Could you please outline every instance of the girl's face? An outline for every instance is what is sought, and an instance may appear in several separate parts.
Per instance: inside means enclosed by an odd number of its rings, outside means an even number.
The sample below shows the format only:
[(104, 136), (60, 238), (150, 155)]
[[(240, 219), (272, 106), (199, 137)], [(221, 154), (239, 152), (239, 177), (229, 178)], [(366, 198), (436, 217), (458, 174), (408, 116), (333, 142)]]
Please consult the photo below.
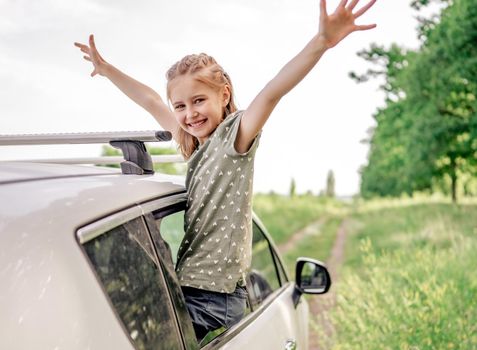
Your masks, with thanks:
[(200, 144), (204, 143), (222, 121), (225, 108), (230, 98), (229, 90), (227, 86), (218, 91), (194, 78), (194, 75), (188, 74), (177, 77), (170, 82), (170, 98), (174, 114), (179, 124), (185, 131), (198, 139)]

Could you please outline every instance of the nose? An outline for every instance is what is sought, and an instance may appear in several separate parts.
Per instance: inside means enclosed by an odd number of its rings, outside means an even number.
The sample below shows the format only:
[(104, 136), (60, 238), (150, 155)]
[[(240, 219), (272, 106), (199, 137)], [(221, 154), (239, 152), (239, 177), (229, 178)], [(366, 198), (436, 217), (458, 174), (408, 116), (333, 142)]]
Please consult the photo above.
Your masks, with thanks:
[(199, 113), (193, 109), (189, 109), (188, 113), (187, 113), (189, 118), (194, 118), (198, 117)]

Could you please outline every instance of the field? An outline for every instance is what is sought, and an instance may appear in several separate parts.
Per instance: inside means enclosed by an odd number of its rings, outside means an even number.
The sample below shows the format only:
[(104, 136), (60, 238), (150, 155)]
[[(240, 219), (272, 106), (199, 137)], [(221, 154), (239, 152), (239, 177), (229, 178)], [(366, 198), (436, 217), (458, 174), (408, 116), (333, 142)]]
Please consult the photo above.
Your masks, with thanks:
[(348, 211), (348, 207), (345, 203), (323, 197), (319, 197), (308, 195), (302, 195), (291, 198), (287, 196), (258, 194), (254, 196), (253, 205), (254, 209), (260, 217), (274, 237), (274, 240), (278, 245), (288, 240), (291, 235), (314, 221), (318, 220), (323, 217), (344, 215)]
[[(327, 261), (336, 233), (336, 229), (342, 218), (349, 210), (345, 204), (337, 201), (331, 200), (327, 198), (304, 195), (291, 198), (286, 196), (274, 195), (258, 195), (254, 197), (254, 209), (259, 216), (278, 245), (282, 253), (290, 273), (294, 272), (294, 267), (297, 256), (309, 256), (323, 261)], [(316, 223), (315, 227), (311, 227), (311, 232), (291, 247), (283, 249), (286, 244), (294, 233), (296, 233), (314, 223)]]
[[(360, 202), (348, 206), (317, 198), (312, 206), (316, 215), (297, 213), (293, 218), (292, 211), (285, 208), (298, 208), (307, 201), (312, 202), (314, 197), (287, 199), (282, 196), (274, 218), (273, 203), (278, 202), (271, 197), (267, 205), (268, 215), (261, 218), (274, 236), (273, 226), (280, 222), (284, 211), (290, 215), (283, 223), (278, 239), (283, 244), (291, 237), (291, 233), (322, 218), (321, 224), (314, 234), (308, 234), (284, 254), (289, 266), (293, 266), (295, 258), (300, 255), (307, 255), (325, 261), (329, 259), (331, 249), (338, 227), (345, 223), (347, 241), (342, 266), (334, 266), (340, 270), (339, 278), (332, 287), (337, 302), (328, 314), (334, 330), (331, 334), (320, 330), (319, 324), (311, 324), (321, 339), (322, 349), (477, 349), (477, 276), (474, 271), (477, 266), (477, 205), (473, 203), (455, 205), (443, 200), (428, 199)], [(255, 210), (260, 213), (260, 204), (267, 202), (265, 195), (256, 204)], [(298, 228), (288, 227), (289, 221)]]

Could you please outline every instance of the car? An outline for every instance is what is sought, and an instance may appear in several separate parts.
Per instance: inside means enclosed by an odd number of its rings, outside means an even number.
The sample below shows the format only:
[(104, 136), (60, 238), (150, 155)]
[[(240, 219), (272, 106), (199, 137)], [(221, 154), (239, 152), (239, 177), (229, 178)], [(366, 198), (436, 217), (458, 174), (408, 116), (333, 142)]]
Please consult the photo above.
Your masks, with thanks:
[(240, 322), (229, 329), (212, 332), (198, 345), (174, 268), (177, 251), (183, 235), (183, 220), (187, 196), (183, 177), (155, 173), (144, 142), (170, 138), (170, 134), (158, 132), (148, 133), (95, 133), (22, 136), (0, 136), (0, 146), (11, 145), (106, 142), (121, 149), (124, 155), (121, 169), (68, 163), (105, 163), (113, 160), (60, 160), (0, 161), (0, 278), (2, 285), (0, 292), (0, 349), (283, 349), (308, 349), (308, 305), (302, 293), (319, 294), (328, 292), (331, 281), (325, 266), (317, 260), (302, 258), (297, 260), (295, 281), (291, 279), (269, 234), (255, 213), (253, 219), (253, 252), (252, 265), (247, 278), (248, 301), (246, 314)]

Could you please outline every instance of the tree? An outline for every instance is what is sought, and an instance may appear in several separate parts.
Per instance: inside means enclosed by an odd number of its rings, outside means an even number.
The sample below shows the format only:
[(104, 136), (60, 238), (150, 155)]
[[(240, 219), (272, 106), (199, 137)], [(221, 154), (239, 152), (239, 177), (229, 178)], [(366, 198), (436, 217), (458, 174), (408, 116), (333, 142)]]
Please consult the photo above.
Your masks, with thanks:
[(289, 194), (290, 198), (291, 198), (295, 197), (296, 193), (296, 183), (294, 178), (291, 179)]
[(349, 75), (358, 82), (364, 82), (372, 78), (383, 77), (384, 81), (379, 88), (385, 93), (385, 107), (380, 109), (373, 115), (377, 126), (368, 130), (368, 137), (362, 142), (369, 143), (370, 147), (368, 158), (368, 164), (361, 169), (361, 193), (364, 197), (381, 196), (397, 196), (404, 192), (412, 192), (412, 186), (407, 176), (409, 166), (406, 146), (411, 122), (409, 117), (405, 113), (405, 103), (402, 79), (402, 72), (408, 65), (413, 56), (413, 52), (405, 50), (393, 44), (389, 49), (373, 44), (370, 49), (359, 52), (359, 56), (372, 63), (377, 68), (369, 69), (362, 76), (353, 72)]
[(331, 198), (335, 197), (335, 179), (334, 174), (332, 170), (329, 170), (327, 176), (326, 187), (326, 191), (325, 193), (327, 197), (331, 197)]
[(449, 186), (440, 189), (451, 194), (453, 201), (457, 201), (458, 188), (468, 191), (469, 178), (477, 176), (477, 141), (477, 84), (477, 8), (473, 0), (414, 0), (412, 6), (418, 10), (432, 2), (449, 5), (442, 7), (440, 13), (427, 19), (420, 18), (419, 36), (422, 42), (421, 47), (414, 52), (401, 49), (394, 45), (387, 49), (374, 45), (368, 50), (360, 52), (360, 56), (377, 66), (379, 69), (371, 69), (361, 76), (351, 73), (352, 77), (359, 82), (378, 76), (385, 76), (385, 83), (380, 87), (386, 94), (386, 106), (375, 114), (376, 125), (366, 141), (370, 144), (368, 164), (361, 171), (361, 191), (364, 196), (379, 195), (396, 195), (425, 190), (434, 190), (438, 187)]
[(407, 82), (408, 97), (412, 108), (421, 112), (416, 121), (414, 140), (419, 138), (420, 142), (414, 142), (413, 146), (416, 162), (427, 165), (433, 178), (444, 184), (443, 178), (450, 178), (450, 191), (453, 201), (457, 201), (457, 190), (459, 186), (459, 178), (468, 173), (476, 174), (475, 155), (477, 151), (477, 146), (472, 137), (476, 132), (477, 113), (476, 104), (477, 87), (476, 83), (477, 75), (476, 47), (477, 37), (477, 10), (472, 0), (456, 0), (440, 13), (440, 21), (431, 29), (427, 31), (427, 38), (415, 60), (410, 66)]

